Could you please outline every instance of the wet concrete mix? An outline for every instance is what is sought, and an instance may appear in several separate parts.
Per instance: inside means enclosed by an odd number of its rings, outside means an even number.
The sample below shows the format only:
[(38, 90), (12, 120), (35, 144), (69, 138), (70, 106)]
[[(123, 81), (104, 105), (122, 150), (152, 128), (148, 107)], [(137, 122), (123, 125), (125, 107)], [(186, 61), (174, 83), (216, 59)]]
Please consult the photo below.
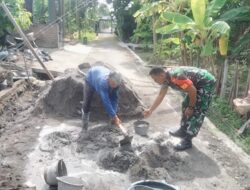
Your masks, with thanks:
[[(103, 108), (100, 98), (96, 96), (92, 108), (90, 127), (88, 130), (82, 130), (79, 111), (80, 110), (84, 85), (82, 76), (73, 70), (58, 78), (53, 83), (46, 82), (41, 85), (33, 85), (15, 96), (15, 101), (9, 101), (4, 108), (5, 110), (1, 116), (1, 142), (6, 141), (1, 150), (1, 159), (0, 186), (6, 189), (34, 189), (39, 186), (33, 180), (30, 185), (25, 183), (29, 177), (37, 173), (36, 169), (45, 167), (51, 162), (63, 157), (64, 159), (78, 157), (78, 160), (82, 160), (94, 162), (95, 167), (105, 171), (112, 171), (125, 176), (128, 181), (119, 189), (123, 189), (131, 183), (138, 180), (147, 179), (160, 179), (171, 180), (174, 174), (173, 170), (185, 164), (183, 160), (173, 150), (172, 145), (168, 142), (168, 138), (162, 134), (144, 137), (141, 137), (133, 133), (133, 122), (141, 115), (142, 109), (141, 101), (138, 96), (133, 90), (129, 83), (123, 84), (120, 91), (119, 112), (129, 130), (134, 136), (131, 146), (125, 147), (118, 146), (122, 135), (118, 128), (109, 125), (106, 114)], [(69, 121), (74, 121), (73, 128), (64, 130), (63, 127), (58, 127), (58, 120), (62, 123)], [(82, 178), (86, 181), (85, 189), (100, 189), (101, 184), (94, 186), (83, 174)], [(102, 178), (102, 189), (110, 189), (112, 185), (109, 180), (105, 181), (106, 178)], [(33, 167), (27, 169), (27, 165), (33, 153), (37, 155), (29, 165)], [(13, 140), (7, 136), (14, 133), (16, 137), (15, 142), (9, 143)], [(50, 130), (50, 126), (57, 126), (58, 130)], [(75, 167), (81, 167), (81, 163), (74, 163)], [(48, 131), (42, 135), (43, 127)], [(40, 177), (40, 184), (46, 183)], [(44, 188), (47, 186), (39, 185)], [(54, 125), (52, 121), (56, 120)]]

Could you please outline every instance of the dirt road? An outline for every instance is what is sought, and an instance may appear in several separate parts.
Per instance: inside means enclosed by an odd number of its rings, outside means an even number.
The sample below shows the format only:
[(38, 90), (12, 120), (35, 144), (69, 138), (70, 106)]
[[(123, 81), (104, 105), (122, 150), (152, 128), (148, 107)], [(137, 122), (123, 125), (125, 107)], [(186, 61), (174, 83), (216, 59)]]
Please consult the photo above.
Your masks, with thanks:
[[(147, 138), (135, 134), (132, 145), (134, 151), (125, 151), (120, 149), (117, 140), (120, 134), (114, 129), (110, 129), (105, 121), (93, 121), (90, 128), (87, 132), (81, 130), (80, 118), (52, 117), (52, 115), (44, 114), (42, 109), (37, 109), (37, 101), (44, 92), (45, 86), (39, 85), (27, 86), (13, 97), (11, 101), (7, 102), (3, 113), (0, 117), (0, 159), (0, 189), (30, 189), (45, 190), (49, 189), (43, 179), (43, 169), (58, 159), (64, 159), (69, 175), (82, 178), (85, 183), (85, 189), (98, 190), (126, 190), (132, 182), (144, 179), (154, 179), (165, 180), (169, 183), (180, 187), (181, 190), (209, 190), (213, 189), (224, 190), (245, 190), (250, 189), (250, 157), (245, 153), (214, 127), (212, 123), (206, 120), (198, 137), (194, 139), (194, 147), (190, 150), (183, 152), (175, 152), (172, 145), (179, 140), (168, 135), (168, 130), (173, 127), (178, 127), (180, 118), (179, 113), (182, 98), (171, 90), (157, 111), (147, 121), (151, 124)], [(82, 61), (92, 63), (102, 61), (117, 70), (128, 79), (146, 107), (151, 104), (159, 89), (147, 75), (147, 70), (139, 59), (132, 54), (127, 48), (112, 35), (99, 35), (99, 39), (88, 45), (89, 52)], [(134, 119), (123, 123), (133, 132)], [(77, 60), (71, 60), (76, 64)], [(68, 52), (65, 56), (69, 56)]]

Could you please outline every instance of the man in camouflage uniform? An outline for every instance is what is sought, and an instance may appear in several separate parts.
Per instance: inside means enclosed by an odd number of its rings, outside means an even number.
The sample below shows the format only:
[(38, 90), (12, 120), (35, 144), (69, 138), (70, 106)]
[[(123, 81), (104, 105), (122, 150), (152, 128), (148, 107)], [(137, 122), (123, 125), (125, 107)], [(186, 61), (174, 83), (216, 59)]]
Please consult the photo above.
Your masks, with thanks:
[(179, 130), (168, 132), (173, 136), (178, 137), (182, 139), (180, 143), (175, 146), (175, 149), (181, 151), (192, 147), (192, 138), (197, 135), (204, 120), (205, 116), (210, 104), (215, 86), (216, 81), (214, 76), (205, 70), (193, 67), (178, 67), (180, 68), (175, 68), (165, 71), (161, 68), (154, 68), (150, 71), (150, 75), (154, 80), (154, 81), (162, 86), (160, 91), (152, 106), (148, 109), (144, 111), (144, 116), (146, 117), (150, 116), (153, 111), (157, 108), (162, 101), (166, 94), (169, 86), (174, 89), (186, 93), (184, 100), (182, 104), (182, 116)]

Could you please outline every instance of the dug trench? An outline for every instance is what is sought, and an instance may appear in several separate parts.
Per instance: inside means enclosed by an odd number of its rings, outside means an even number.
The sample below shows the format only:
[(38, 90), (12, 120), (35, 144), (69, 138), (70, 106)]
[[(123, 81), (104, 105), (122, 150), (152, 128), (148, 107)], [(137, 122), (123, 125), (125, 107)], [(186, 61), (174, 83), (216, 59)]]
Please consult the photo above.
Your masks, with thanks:
[(90, 120), (90, 126), (87, 131), (82, 129), (80, 112), (84, 83), (83, 77), (75, 70), (72, 70), (59, 77), (53, 82), (43, 81), (23, 82), (23, 88), (14, 94), (2, 105), (1, 120), (1, 138), (0, 136), (1, 148), (0, 185), (1, 189), (49, 189), (49, 187), (45, 182), (43, 176), (44, 169), (59, 159), (63, 159), (66, 164), (69, 176), (80, 177), (84, 182), (84, 189), (96, 190), (103, 189), (112, 189), (116, 190), (128, 188), (132, 182), (144, 179), (164, 179), (169, 182), (174, 175), (173, 171), (186, 163), (173, 150), (171, 143), (168, 142), (168, 138), (164, 134), (154, 133), (149, 130), (148, 135), (143, 137), (134, 133), (133, 124), (140, 116), (142, 111), (143, 106), (139, 97), (128, 82), (130, 81), (125, 81), (120, 89), (119, 96), (119, 112), (124, 124), (134, 136), (130, 149), (119, 146), (119, 141), (123, 137), (119, 129), (108, 124), (108, 120), (100, 99), (97, 95), (93, 104)]

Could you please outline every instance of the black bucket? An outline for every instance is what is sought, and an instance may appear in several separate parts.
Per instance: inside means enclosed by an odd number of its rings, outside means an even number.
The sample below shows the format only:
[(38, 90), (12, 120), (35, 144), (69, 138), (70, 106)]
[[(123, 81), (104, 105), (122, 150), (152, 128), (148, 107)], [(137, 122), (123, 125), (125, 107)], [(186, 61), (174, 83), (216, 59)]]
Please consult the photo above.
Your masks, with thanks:
[(141, 136), (147, 136), (148, 131), (149, 127), (149, 123), (146, 121), (142, 120), (138, 120), (134, 122), (134, 127), (135, 133)]
[(181, 190), (177, 187), (166, 183), (167, 182), (156, 180), (144, 180), (140, 181), (133, 183), (129, 189), (127, 190)]

